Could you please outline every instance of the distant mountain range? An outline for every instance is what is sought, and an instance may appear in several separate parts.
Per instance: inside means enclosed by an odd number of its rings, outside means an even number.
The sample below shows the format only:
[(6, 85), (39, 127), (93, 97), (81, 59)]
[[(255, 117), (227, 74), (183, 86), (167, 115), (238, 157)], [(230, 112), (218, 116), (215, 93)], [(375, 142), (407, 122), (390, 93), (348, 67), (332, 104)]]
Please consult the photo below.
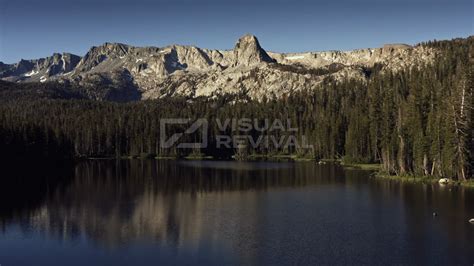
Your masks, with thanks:
[(226, 94), (244, 95), (254, 99), (265, 97), (280, 97), (298, 90), (310, 89), (327, 78), (341, 79), (348, 78), (363, 80), (368, 78), (370, 70), (376, 66), (382, 69), (389, 69), (395, 71), (430, 62), (436, 56), (437, 50), (422, 45), (412, 46), (401, 44), (386, 45), (381, 48), (338, 51), (295, 53), (282, 53), (266, 52), (260, 45), (256, 37), (252, 35), (245, 35), (238, 40), (233, 50), (212, 50), (189, 46), (173, 45), (165, 47), (136, 47), (118, 43), (106, 43), (97, 47), (93, 47), (82, 57), (68, 53), (56, 54), (46, 58), (31, 60), (22, 60), (15, 64), (5, 64), (0, 62), (0, 80), (18, 83), (51, 83), (86, 88), (90, 91), (99, 90), (99, 92), (89, 93), (90, 99), (128, 101), (144, 99), (153, 99), (174, 96), (196, 97), (201, 96), (211, 97)]

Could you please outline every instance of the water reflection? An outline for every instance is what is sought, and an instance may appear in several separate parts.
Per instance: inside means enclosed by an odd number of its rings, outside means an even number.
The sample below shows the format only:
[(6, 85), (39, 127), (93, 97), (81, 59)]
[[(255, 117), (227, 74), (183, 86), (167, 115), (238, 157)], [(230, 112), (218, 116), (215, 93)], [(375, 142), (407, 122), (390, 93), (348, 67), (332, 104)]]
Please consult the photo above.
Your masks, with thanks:
[[(57, 239), (70, 243), (86, 240), (101, 249), (114, 250), (137, 243), (177, 250), (205, 251), (211, 257), (226, 253), (231, 263), (274, 263), (291, 264), (295, 262), (310, 263), (333, 263), (336, 256), (339, 263), (377, 263), (385, 261), (406, 264), (451, 262), (466, 263), (473, 260), (474, 240), (473, 226), (466, 222), (469, 215), (474, 216), (474, 193), (460, 188), (451, 190), (437, 186), (402, 184), (367, 178), (367, 172), (354, 170), (346, 171), (335, 165), (317, 165), (313, 163), (303, 163), (172, 161), (135, 161), (87, 161), (76, 166), (72, 178), (60, 179), (40, 179), (39, 191), (30, 195), (24, 193), (20, 206), (2, 200), (0, 218), (4, 234), (15, 227), (25, 234), (39, 234), (49, 239)], [(439, 213), (439, 217), (433, 218), (432, 211)], [(452, 255), (440, 255), (435, 252), (445, 252)]]
[[(342, 182), (342, 169), (333, 166), (321, 167), (297, 167), (292, 163), (276, 163), (262, 162), (256, 163), (234, 162), (162, 161), (90, 161), (82, 163), (75, 168), (75, 176), (67, 186), (58, 186), (53, 182), (42, 181), (53, 192), (47, 193), (43, 190), (38, 191), (47, 194), (44, 200), (35, 197), (30, 201), (35, 203), (31, 209), (17, 215), (17, 219), (24, 231), (35, 230), (60, 239), (74, 239), (83, 234), (103, 245), (114, 246), (140, 239), (148, 238), (157, 241), (164, 241), (177, 245), (186, 240), (198, 241), (205, 222), (201, 216), (213, 210), (226, 209), (227, 215), (234, 211), (238, 213), (238, 209), (226, 208), (234, 203), (250, 208), (258, 207), (258, 195), (245, 191), (263, 190), (319, 184), (330, 184), (337, 181)], [(40, 207), (35, 208), (38, 201), (43, 201)], [(327, 178), (314, 178), (319, 175)], [(22, 194), (27, 198), (32, 195)]]

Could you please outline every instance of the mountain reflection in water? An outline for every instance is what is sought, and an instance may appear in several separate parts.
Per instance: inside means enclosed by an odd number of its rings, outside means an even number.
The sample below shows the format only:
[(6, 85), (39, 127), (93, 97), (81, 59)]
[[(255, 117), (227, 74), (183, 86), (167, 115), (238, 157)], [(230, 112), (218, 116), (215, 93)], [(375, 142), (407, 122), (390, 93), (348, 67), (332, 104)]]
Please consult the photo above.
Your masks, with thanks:
[[(310, 263), (332, 263), (331, 256), (341, 254), (340, 263), (366, 263), (387, 261), (409, 264), (432, 262), (444, 258), (433, 253), (442, 251), (453, 256), (444, 256), (446, 262), (464, 263), (472, 261), (474, 235), (472, 226), (466, 223), (468, 216), (474, 216), (473, 192), (461, 188), (445, 189), (435, 185), (416, 185), (382, 181), (367, 177), (367, 172), (343, 169), (335, 165), (318, 165), (314, 163), (181, 161), (155, 161), (151, 160), (113, 161), (98, 160), (83, 162), (76, 166), (70, 177), (42, 179), (41, 195), (22, 194), (20, 190), (8, 192), (24, 198), (20, 206), (3, 200), (0, 206), (0, 226), (5, 234), (14, 227), (24, 234), (38, 234), (47, 238), (75, 243), (85, 239), (101, 249), (114, 250), (138, 243), (177, 250), (186, 249), (196, 253), (205, 245), (207, 254), (229, 253), (226, 262), (237, 263), (279, 262), (290, 265), (295, 260)], [(440, 214), (439, 218), (430, 217), (434, 210)], [(353, 257), (358, 254), (365, 257)]]

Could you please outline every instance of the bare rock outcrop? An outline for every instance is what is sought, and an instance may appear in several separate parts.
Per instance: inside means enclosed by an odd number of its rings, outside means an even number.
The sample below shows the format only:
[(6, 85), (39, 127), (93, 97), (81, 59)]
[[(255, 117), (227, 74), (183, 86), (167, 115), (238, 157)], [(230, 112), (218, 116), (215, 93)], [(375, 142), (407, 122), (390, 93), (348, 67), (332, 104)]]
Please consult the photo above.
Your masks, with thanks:
[(238, 40), (233, 50), (217, 50), (203, 49), (192, 46), (173, 45), (165, 47), (136, 47), (118, 43), (108, 43), (92, 48), (82, 57), (65, 53), (34, 60), (22, 60), (15, 64), (4, 64), (0, 62), (0, 79), (17, 82), (44, 82), (48, 81), (69, 82), (88, 87), (92, 98), (114, 99), (119, 101), (169, 97), (177, 95), (188, 97), (206, 96), (211, 97), (222, 94), (236, 94), (258, 99), (272, 95), (278, 97), (300, 90), (313, 88), (328, 76), (338, 80), (350, 78), (363, 80), (367, 78), (363, 69), (380, 63), (385, 69), (396, 71), (432, 61), (437, 50), (423, 46), (412, 46), (400, 44), (385, 45), (381, 48), (370, 48), (351, 51), (334, 51), (295, 53), (281, 53), (267, 52), (261, 47), (257, 38), (252, 35), (245, 35)]
[(234, 67), (242, 65), (246, 66), (250, 66), (262, 63), (262, 62), (269, 63), (275, 62), (275, 60), (268, 55), (265, 50), (262, 49), (256, 37), (252, 35), (245, 35), (239, 39), (234, 49), (234, 61), (232, 66)]

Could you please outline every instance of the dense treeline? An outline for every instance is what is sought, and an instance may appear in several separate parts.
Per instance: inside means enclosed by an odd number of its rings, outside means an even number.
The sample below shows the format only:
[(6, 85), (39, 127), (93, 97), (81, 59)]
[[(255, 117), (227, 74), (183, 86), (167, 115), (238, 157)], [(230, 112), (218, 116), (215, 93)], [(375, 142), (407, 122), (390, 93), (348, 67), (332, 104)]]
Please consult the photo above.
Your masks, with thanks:
[[(474, 142), (473, 137), (474, 106), (473, 87), (473, 37), (469, 39), (427, 43), (423, 44), (441, 50), (434, 63), (416, 68), (390, 72), (379, 66), (367, 70), (368, 81), (353, 80), (337, 81), (327, 79), (312, 90), (294, 93), (282, 99), (265, 99), (259, 102), (240, 99), (233, 96), (223, 96), (217, 99), (198, 98), (193, 100), (176, 98), (128, 103), (101, 102), (77, 99), (73, 100), (14, 98), (2, 96), (0, 108), (0, 153), (4, 156), (14, 155), (19, 158), (26, 154), (40, 156), (100, 157), (105, 156), (183, 156), (191, 154), (211, 155), (217, 157), (257, 154), (263, 155), (290, 154), (315, 158), (342, 158), (348, 162), (381, 162), (384, 170), (393, 174), (411, 174), (450, 177), (462, 180), (473, 177)], [(291, 122), (291, 127), (298, 127), (298, 132), (290, 132), (300, 138), (304, 137), (313, 148), (292, 146), (283, 148), (269, 146), (255, 147), (249, 146), (217, 149), (215, 136), (223, 133), (216, 122), (216, 118), (223, 120), (230, 118), (242, 118), (257, 119), (259, 124), (277, 119)], [(203, 149), (165, 149), (160, 146), (160, 118), (206, 118), (209, 122), (208, 147)], [(279, 131), (269, 133), (252, 130), (248, 134), (255, 136), (270, 134), (279, 136), (290, 133)], [(226, 129), (225, 134), (238, 135), (243, 132)], [(202, 136), (184, 136), (191, 142)], [(184, 129), (174, 128), (175, 133)]]

